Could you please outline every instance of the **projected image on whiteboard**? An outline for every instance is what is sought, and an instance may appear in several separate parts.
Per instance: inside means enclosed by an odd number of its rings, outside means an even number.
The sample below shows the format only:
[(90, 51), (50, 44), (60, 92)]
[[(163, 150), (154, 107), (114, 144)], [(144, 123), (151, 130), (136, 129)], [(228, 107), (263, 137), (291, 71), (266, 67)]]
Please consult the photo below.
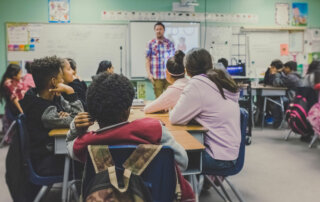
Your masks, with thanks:
[(165, 37), (174, 43), (176, 51), (177, 50), (181, 50), (186, 53), (188, 51), (193, 48), (195, 48), (199, 47), (199, 27), (198, 23), (179, 24), (177, 23), (164, 23), (166, 28), (165, 35)]

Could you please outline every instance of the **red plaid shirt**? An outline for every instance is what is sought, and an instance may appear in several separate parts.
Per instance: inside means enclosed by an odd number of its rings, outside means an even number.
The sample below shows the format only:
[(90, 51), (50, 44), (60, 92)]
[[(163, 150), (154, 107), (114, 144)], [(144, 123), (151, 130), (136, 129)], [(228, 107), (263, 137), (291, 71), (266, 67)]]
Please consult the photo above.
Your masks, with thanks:
[(166, 77), (166, 63), (169, 58), (173, 56), (174, 56), (175, 50), (174, 44), (169, 40), (165, 38), (161, 41), (160, 41), (156, 39), (151, 40), (148, 44), (146, 52), (146, 57), (150, 59), (150, 71), (154, 79), (165, 79)]

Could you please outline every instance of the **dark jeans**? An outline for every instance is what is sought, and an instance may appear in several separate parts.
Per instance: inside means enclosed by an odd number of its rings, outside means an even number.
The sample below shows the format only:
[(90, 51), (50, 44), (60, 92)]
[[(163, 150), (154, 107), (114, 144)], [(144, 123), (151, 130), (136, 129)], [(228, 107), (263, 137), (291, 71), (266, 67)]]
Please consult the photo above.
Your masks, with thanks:
[(214, 171), (226, 169), (230, 168), (235, 166), (236, 160), (232, 161), (217, 160), (213, 158), (205, 151), (204, 151), (202, 155), (202, 169), (204, 173), (208, 173), (209, 174), (210, 172), (214, 173)]

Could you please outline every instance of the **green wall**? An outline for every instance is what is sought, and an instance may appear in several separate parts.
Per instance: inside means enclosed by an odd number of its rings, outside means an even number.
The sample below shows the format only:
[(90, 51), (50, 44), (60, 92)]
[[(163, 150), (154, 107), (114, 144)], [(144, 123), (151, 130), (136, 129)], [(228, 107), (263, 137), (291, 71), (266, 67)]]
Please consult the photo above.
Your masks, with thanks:
[[(275, 26), (274, 19), (274, 8), (276, 3), (309, 2), (309, 12), (308, 27), (320, 27), (320, 0), (305, 0), (301, 1), (285, 0), (281, 1), (277, 0), (196, 0), (200, 4), (196, 8), (196, 12), (204, 12), (205, 8), (205, 2), (207, 2), (207, 12), (232, 13), (248, 13), (257, 14), (259, 17), (259, 23), (251, 25), (258, 26)], [(171, 11), (172, 7), (172, 2), (178, 2), (178, 0), (96, 0), (71, 0), (71, 23), (106, 23), (102, 21), (100, 16), (102, 10), (128, 10), (151, 11)], [(2, 75), (6, 66), (5, 27), (5, 22), (35, 22), (48, 23), (48, 0), (0, 0), (0, 75)], [(148, 87), (147, 94), (148, 99), (154, 98), (149, 89), (152, 88), (150, 84), (147, 84)], [(214, 24), (224, 25), (226, 23), (209, 23)], [(238, 26), (242, 24), (229, 24)], [(4, 111), (1, 109), (0, 113)]]

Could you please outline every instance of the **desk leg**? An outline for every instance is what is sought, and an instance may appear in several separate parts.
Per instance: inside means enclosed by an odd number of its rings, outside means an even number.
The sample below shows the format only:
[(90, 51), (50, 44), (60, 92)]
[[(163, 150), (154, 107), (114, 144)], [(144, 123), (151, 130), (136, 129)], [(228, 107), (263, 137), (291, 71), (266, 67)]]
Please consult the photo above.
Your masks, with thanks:
[(193, 191), (195, 195), (195, 201), (197, 202), (199, 201), (199, 197), (198, 182), (197, 177), (194, 173), (193, 175), (190, 175), (190, 181)]
[(67, 197), (68, 183), (69, 176), (70, 164), (70, 159), (68, 155), (65, 155), (65, 159), (64, 172), (63, 180), (62, 193), (62, 202), (66, 202), (67, 201)]
[(267, 97), (264, 97), (263, 110), (262, 116), (262, 120), (261, 127), (263, 131), (265, 119), (266, 110), (266, 107)]

